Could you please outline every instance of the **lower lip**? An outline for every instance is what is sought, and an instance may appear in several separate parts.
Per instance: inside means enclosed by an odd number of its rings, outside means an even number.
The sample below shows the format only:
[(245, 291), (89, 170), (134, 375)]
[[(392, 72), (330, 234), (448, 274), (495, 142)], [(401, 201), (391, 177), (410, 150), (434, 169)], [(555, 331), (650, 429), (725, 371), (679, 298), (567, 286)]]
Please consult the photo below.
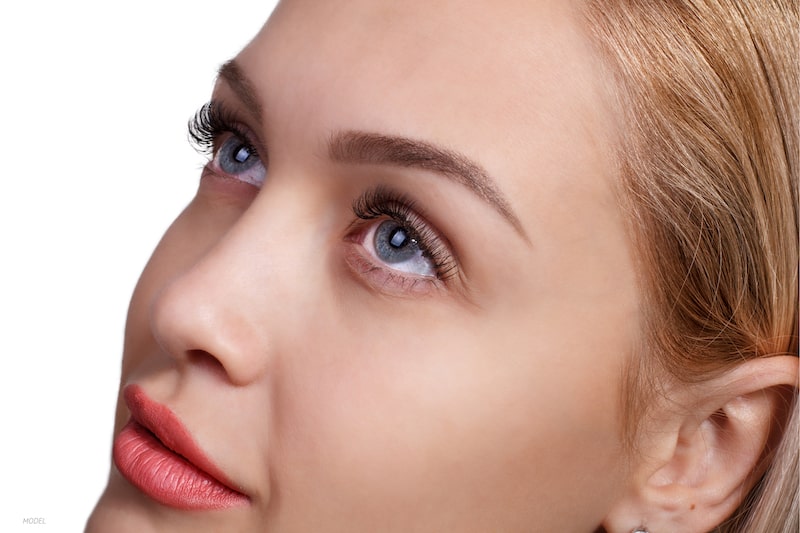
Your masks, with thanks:
[(150, 432), (134, 420), (130, 420), (122, 430), (114, 442), (113, 453), (114, 461), (121, 474), (140, 490), (158, 502), (169, 506), (185, 510), (203, 510), (224, 509), (244, 505), (248, 502), (248, 497), (231, 489), (167, 448)]

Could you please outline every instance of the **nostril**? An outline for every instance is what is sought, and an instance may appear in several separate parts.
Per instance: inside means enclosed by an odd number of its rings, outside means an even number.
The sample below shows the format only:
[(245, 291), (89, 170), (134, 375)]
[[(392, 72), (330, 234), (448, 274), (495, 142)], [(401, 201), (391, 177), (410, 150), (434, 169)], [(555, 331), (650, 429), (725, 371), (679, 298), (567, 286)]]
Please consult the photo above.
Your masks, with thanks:
[(224, 376), (226, 373), (224, 366), (218, 359), (208, 352), (203, 350), (191, 350), (187, 353), (187, 357), (190, 364), (208, 369), (212, 373), (218, 374)]

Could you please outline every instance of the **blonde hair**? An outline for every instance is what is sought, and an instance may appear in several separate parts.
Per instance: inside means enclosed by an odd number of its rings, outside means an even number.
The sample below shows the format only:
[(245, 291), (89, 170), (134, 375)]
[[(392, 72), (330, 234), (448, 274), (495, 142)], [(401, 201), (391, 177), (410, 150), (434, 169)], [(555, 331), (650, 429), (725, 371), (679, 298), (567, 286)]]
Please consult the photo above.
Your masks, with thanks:
[[(628, 370), (625, 411), (627, 436), (635, 435), (645, 392), (657, 390), (663, 372), (686, 384), (719, 376), (743, 360), (798, 352), (798, 114), (798, 31), (800, 19), (796, 2), (789, 0), (712, 0), (614, 1), (588, 0), (587, 23), (614, 81), (612, 91), (622, 130), (618, 153), (624, 206), (630, 211), (631, 233), (640, 255), (639, 271), (647, 305), (642, 353), (634, 357)], [(798, 421), (797, 390), (787, 391), (788, 415), (774, 422), (777, 447), (765, 456), (766, 472), (734, 515), (718, 531), (779, 532), (798, 531)]]

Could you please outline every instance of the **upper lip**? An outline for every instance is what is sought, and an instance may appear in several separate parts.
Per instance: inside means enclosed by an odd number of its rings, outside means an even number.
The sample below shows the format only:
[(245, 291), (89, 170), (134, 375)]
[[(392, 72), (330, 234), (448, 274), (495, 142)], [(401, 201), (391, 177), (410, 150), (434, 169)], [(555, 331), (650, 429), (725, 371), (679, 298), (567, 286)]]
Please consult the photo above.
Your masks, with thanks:
[(218, 466), (211, 461), (197, 444), (191, 434), (176, 415), (166, 406), (150, 399), (139, 385), (133, 384), (127, 386), (123, 391), (124, 400), (130, 411), (133, 419), (153, 434), (164, 446), (182, 457), (192, 464), (232, 490), (242, 493), (241, 488), (231, 482)]

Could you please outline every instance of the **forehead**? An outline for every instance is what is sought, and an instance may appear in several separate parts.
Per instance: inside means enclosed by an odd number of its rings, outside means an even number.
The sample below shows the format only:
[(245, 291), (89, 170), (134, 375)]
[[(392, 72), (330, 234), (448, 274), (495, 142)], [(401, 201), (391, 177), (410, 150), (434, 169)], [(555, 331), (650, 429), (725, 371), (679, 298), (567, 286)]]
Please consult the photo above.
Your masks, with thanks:
[[(578, 8), (568, 1), (390, 1), (358, 0), (319, 2), (312, 0), (283, 0), (264, 29), (239, 57), (251, 76), (256, 77), (273, 106), (271, 122), (286, 117), (296, 124), (311, 119), (328, 122), (332, 127), (345, 120), (353, 127), (376, 131), (401, 130), (407, 136), (437, 139), (488, 158), (506, 159), (501, 152), (536, 151), (540, 139), (533, 130), (547, 131), (551, 141), (571, 142), (576, 134), (592, 136), (603, 122), (597, 103), (595, 60), (582, 30)], [(500, 155), (487, 150), (486, 139), (500, 140)]]

